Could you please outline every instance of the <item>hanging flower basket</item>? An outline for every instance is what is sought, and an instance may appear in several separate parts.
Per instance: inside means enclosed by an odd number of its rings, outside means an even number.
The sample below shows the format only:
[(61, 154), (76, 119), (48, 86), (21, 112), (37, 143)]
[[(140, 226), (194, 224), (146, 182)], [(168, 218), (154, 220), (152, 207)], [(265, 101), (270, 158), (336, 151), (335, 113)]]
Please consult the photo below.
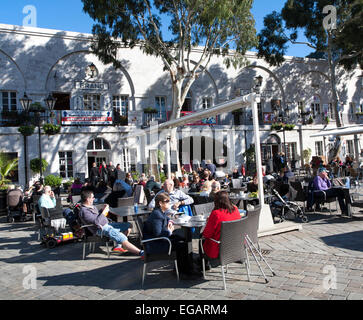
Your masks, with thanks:
[(295, 125), (293, 124), (284, 124), (283, 127), (286, 131), (292, 131), (294, 129)]
[(153, 114), (158, 113), (158, 110), (154, 108), (150, 107), (146, 107), (148, 108), (143, 109), (143, 112), (146, 114)]
[(61, 128), (59, 125), (48, 124), (44, 124), (46, 125), (43, 125), (43, 129), (46, 134), (49, 135), (54, 135), (59, 133)]
[(35, 127), (33, 126), (20, 126), (18, 129), (19, 132), (24, 136), (30, 136), (34, 133)]
[(271, 126), (271, 130), (275, 130), (277, 131), (282, 129), (283, 125), (282, 123), (273, 123)]

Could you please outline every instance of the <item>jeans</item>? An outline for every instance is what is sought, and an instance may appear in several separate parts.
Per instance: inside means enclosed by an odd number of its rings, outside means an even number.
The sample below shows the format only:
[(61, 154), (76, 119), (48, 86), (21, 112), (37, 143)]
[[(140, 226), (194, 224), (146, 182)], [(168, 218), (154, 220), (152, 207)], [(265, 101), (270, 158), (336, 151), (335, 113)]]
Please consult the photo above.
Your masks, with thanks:
[(116, 242), (117, 244), (121, 244), (126, 241), (128, 240), (126, 236), (123, 232), (129, 230), (127, 229), (131, 228), (131, 224), (129, 223), (111, 223), (104, 226), (103, 226), (102, 230), (98, 228), (97, 235), (100, 236), (105, 236)]

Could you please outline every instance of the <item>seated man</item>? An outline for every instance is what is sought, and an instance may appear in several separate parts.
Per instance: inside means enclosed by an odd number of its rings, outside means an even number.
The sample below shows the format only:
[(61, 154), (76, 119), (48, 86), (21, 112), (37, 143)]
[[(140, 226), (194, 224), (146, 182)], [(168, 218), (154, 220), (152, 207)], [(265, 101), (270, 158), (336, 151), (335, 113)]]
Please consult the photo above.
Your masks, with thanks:
[(99, 212), (97, 208), (92, 204), (95, 198), (93, 192), (89, 190), (86, 190), (81, 192), (81, 205), (80, 209), (79, 216), (83, 224), (92, 226), (86, 228), (94, 235), (103, 236), (103, 235), (109, 238), (117, 243), (117, 246), (112, 251), (119, 252), (123, 252), (130, 251), (130, 252), (138, 255), (143, 256), (144, 252), (133, 245), (128, 241), (127, 236), (131, 232), (131, 227), (130, 223), (109, 223), (109, 221), (106, 217), (109, 211), (109, 206), (105, 203), (103, 211)]
[(189, 205), (193, 204), (194, 202), (193, 198), (190, 197), (180, 190), (178, 190), (174, 189), (174, 183), (172, 179), (168, 179), (164, 182), (163, 189), (156, 194), (155, 198), (151, 201), (149, 205), (148, 204), (149, 209), (154, 209), (155, 207), (155, 199), (158, 194), (165, 192), (169, 195), (170, 199), (170, 207), (166, 212), (167, 215), (174, 215), (178, 212), (180, 212), (184, 209), (185, 209), (189, 208), (190, 214), (191, 216), (192, 214)]
[(313, 204), (320, 200), (324, 199), (333, 198), (338, 198), (339, 205), (342, 213), (342, 215), (348, 215), (348, 211), (343, 190), (338, 188), (331, 188), (332, 184), (328, 177), (328, 174), (326, 168), (322, 167), (318, 169), (318, 175), (314, 178), (313, 183), (313, 197), (310, 197), (307, 204), (307, 210), (310, 211)]

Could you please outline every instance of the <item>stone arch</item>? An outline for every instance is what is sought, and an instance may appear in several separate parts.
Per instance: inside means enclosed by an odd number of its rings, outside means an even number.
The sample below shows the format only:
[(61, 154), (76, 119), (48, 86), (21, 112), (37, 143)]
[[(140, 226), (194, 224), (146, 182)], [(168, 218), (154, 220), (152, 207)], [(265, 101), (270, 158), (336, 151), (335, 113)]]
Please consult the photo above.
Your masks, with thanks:
[(284, 89), (281, 82), (274, 72), (265, 67), (257, 65), (249, 65), (245, 67), (241, 70), (248, 69), (260, 69), (268, 73), (276, 82), (281, 92), (282, 96), (282, 106), (285, 111), (286, 107), (286, 98)]
[[(64, 60), (73, 55), (80, 54), (94, 54), (92, 51), (88, 50), (78, 50), (69, 53), (63, 56), (56, 61), (50, 68), (45, 81), (44, 88), (46, 92), (49, 92), (48, 85), (50, 76), (53, 70), (57, 65), (60, 61)], [(131, 94), (132, 107), (134, 111), (136, 107), (135, 100), (135, 87), (131, 77), (127, 70), (122, 66), (119, 67), (121, 71), (125, 76), (130, 87), (131, 93)]]
[(27, 89), (27, 84), (26, 79), (23, 72), (22, 71), (19, 66), (13, 58), (8, 54), (0, 48), (0, 53), (1, 53), (5, 56), (14, 64), (21, 75), (22, 78), (24, 83), (24, 91), (28, 90)]

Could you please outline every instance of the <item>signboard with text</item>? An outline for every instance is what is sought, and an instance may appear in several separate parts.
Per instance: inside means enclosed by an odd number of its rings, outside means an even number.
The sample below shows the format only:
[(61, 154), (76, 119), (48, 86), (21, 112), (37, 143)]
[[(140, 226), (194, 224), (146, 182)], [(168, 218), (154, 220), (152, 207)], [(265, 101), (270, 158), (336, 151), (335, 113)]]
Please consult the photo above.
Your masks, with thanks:
[(112, 125), (113, 121), (113, 115), (112, 111), (90, 111), (70, 110), (62, 111), (62, 117), (61, 119), (62, 125)]

